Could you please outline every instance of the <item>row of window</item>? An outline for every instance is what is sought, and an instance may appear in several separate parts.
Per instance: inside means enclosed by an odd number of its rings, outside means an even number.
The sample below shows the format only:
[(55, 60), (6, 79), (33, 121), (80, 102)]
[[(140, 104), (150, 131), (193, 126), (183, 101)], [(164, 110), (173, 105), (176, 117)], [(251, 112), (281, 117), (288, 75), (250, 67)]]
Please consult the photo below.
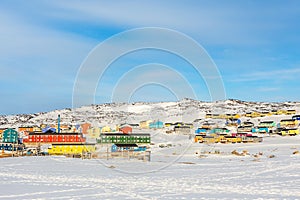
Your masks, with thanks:
[(140, 137), (103, 137), (102, 140), (103, 143), (150, 143), (150, 139), (151, 138), (142, 136)]
[[(55, 136), (51, 137), (52, 136), (48, 137), (44, 136), (45, 137), (29, 137), (28, 141), (31, 142), (61, 142), (59, 141), (66, 142), (71, 142), (76, 141), (80, 142), (84, 141), (84, 138), (81, 138), (77, 136), (69, 136), (59, 137)], [(26, 140), (23, 141), (26, 142)]]

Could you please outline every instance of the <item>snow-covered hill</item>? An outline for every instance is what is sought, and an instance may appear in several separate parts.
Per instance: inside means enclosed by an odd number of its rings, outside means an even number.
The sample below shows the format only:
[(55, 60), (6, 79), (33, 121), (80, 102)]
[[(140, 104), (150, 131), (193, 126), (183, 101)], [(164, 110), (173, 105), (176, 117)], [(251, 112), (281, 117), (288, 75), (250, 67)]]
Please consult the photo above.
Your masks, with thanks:
[(16, 127), (29, 125), (52, 124), (56, 123), (58, 114), (60, 114), (62, 123), (69, 124), (78, 124), (88, 122), (96, 126), (117, 124), (122, 123), (138, 123), (143, 120), (160, 120), (166, 122), (175, 122), (177, 121), (192, 122), (196, 119), (204, 118), (205, 113), (243, 113), (255, 111), (261, 112), (282, 109), (295, 109), (300, 112), (300, 102), (269, 103), (265, 102), (248, 102), (237, 100), (229, 100), (214, 102), (205, 102), (189, 99), (187, 98), (177, 102), (162, 102), (150, 103), (146, 102), (128, 103), (110, 103), (95, 105), (90, 105), (72, 109), (68, 108), (61, 110), (56, 110), (49, 112), (30, 114), (22, 114), (16, 115), (0, 116), (0, 127)]

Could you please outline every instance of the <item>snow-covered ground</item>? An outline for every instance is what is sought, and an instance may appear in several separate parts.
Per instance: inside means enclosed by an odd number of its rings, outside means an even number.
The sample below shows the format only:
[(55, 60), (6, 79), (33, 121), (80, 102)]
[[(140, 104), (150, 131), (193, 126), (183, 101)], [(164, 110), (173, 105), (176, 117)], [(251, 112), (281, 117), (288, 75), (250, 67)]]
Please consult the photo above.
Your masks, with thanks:
[[(153, 146), (151, 162), (145, 162), (137, 160), (119, 159), (102, 160), (98, 159), (86, 160), (61, 157), (25, 157), (0, 159), (0, 199), (259, 199), (300, 199), (300, 155), (292, 153), (300, 150), (300, 136), (290, 137), (273, 136), (264, 138), (264, 142), (256, 144), (194, 144), (187, 137), (183, 136), (157, 134), (154, 138), (161, 142), (172, 140), (172, 147), (164, 148), (159, 148), (157, 144)], [(247, 150), (250, 155), (242, 156), (231, 155), (232, 150), (240, 152)], [(218, 150), (221, 154), (207, 154)]]

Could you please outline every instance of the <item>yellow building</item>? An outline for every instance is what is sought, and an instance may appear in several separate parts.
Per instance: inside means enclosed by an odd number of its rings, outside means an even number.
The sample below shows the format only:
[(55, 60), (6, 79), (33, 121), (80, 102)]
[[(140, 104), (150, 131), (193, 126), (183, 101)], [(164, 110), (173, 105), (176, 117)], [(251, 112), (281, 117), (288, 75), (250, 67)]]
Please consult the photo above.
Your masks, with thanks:
[(95, 145), (93, 144), (52, 144), (52, 147), (48, 149), (49, 156), (50, 155), (68, 155), (66, 154), (76, 155), (81, 154), (87, 152), (95, 152)]
[(262, 117), (270, 116), (270, 113), (268, 112), (261, 112), (260, 115)]
[(273, 110), (270, 112), (269, 113), (270, 117), (272, 115), (277, 115), (277, 110)]
[(209, 114), (206, 114), (205, 118), (212, 118), (212, 114), (208, 113)]
[(164, 125), (165, 127), (169, 127), (173, 124), (171, 123), (165, 123)]
[(103, 133), (107, 132), (111, 132), (112, 131), (110, 127), (109, 126), (105, 126), (101, 128), (101, 132)]
[(287, 111), (285, 110), (278, 110), (277, 113), (277, 115), (286, 115), (287, 113)]
[(227, 114), (225, 118), (226, 119), (238, 119), (242, 116), (239, 114)]
[(101, 130), (99, 127), (93, 127), (87, 130), (89, 138), (95, 138), (93, 139), (99, 138)]
[(284, 119), (280, 121), (280, 127), (294, 127), (298, 125), (298, 121), (294, 119)]
[(298, 135), (299, 134), (299, 130), (297, 129), (285, 129), (281, 131), (281, 135), (283, 136), (290, 135)]
[(210, 136), (204, 136), (202, 141), (204, 142), (202, 143), (218, 143), (219, 142), (218, 137)]
[(247, 113), (243, 116), (247, 117), (251, 117), (252, 115), (252, 113)]
[(241, 137), (227, 136), (220, 136), (223, 138), (220, 138), (220, 142), (223, 143), (241, 143), (242, 142), (242, 138)]
[(296, 110), (287, 110), (286, 113), (288, 115), (295, 115), (296, 114)]
[(148, 120), (146, 121), (141, 121), (140, 124), (140, 128), (147, 129), (149, 128), (149, 124), (153, 121), (152, 120)]
[(252, 118), (261, 117), (261, 113), (257, 112), (252, 112), (251, 115)]
[(211, 136), (204, 136), (196, 135), (194, 139), (195, 142), (198, 143), (218, 143), (219, 141), (219, 137)]

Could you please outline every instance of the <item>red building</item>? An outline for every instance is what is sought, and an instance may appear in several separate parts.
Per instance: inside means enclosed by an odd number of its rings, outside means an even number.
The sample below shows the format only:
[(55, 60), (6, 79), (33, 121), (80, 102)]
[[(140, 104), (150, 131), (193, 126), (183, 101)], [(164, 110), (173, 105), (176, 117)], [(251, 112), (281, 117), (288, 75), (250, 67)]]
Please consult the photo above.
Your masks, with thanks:
[(81, 133), (50, 133), (34, 132), (30, 132), (27, 138), (23, 138), (23, 143), (49, 143), (53, 144), (58, 143), (84, 143), (86, 140)]
[(120, 128), (120, 131), (124, 133), (125, 134), (133, 133), (132, 132), (132, 127), (128, 126), (124, 126)]

